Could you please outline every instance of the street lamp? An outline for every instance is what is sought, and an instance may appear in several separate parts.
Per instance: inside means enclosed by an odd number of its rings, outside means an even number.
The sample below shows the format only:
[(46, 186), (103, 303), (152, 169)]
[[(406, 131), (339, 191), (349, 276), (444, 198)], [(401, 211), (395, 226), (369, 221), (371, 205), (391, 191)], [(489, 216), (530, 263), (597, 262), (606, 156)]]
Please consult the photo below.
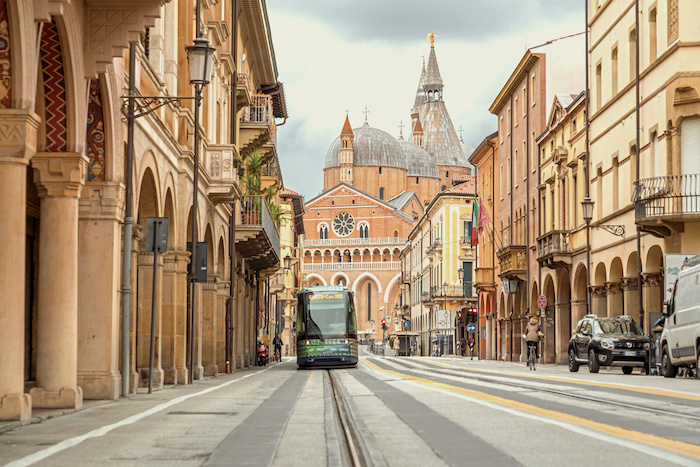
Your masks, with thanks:
[(586, 242), (587, 246), (586, 250), (587, 260), (586, 291), (587, 305), (587, 314), (591, 314), (591, 303), (590, 280), (590, 223), (593, 217), (593, 210), (594, 202), (587, 195), (581, 203), (583, 216), (586, 223), (586, 236), (587, 240)]
[(504, 281), (505, 292), (510, 294), (511, 309), (510, 314), (510, 361), (513, 362), (513, 325), (514, 303), (514, 297), (518, 287), (518, 280), (511, 278), (505, 278)]
[(288, 253), (283, 259), (284, 265), (284, 269), (285, 271), (289, 271), (291, 267), (291, 261), (292, 259), (290, 255)]
[(192, 45), (186, 47), (187, 57), (189, 67), (190, 83), (194, 86), (195, 94), (194, 125), (193, 197), (192, 214), (191, 256), (190, 260), (191, 268), (191, 307), (190, 311), (191, 315), (189, 330), (190, 360), (190, 382), (194, 382), (194, 325), (196, 297), (196, 285), (197, 279), (196, 270), (197, 222), (198, 200), (199, 166), (199, 139), (200, 111), (203, 87), (210, 82), (212, 68), (213, 56), (216, 49), (212, 47), (207, 39), (202, 37), (202, 33), (200, 29), (201, 1), (197, 0), (197, 23), (196, 27), (197, 33)]

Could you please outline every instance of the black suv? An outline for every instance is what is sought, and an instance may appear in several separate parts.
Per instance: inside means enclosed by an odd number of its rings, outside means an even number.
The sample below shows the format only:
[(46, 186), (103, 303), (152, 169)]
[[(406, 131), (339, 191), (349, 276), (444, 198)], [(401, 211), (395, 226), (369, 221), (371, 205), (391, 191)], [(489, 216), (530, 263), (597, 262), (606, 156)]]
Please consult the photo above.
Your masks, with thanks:
[(631, 374), (634, 367), (643, 367), (645, 372), (649, 375), (649, 339), (638, 325), (628, 316), (606, 317), (599, 317), (595, 315), (586, 315), (577, 325), (569, 342), (568, 351), (568, 360), (570, 372), (577, 372), (580, 365), (587, 363), (591, 373), (598, 373), (600, 366), (621, 366), (624, 374)]

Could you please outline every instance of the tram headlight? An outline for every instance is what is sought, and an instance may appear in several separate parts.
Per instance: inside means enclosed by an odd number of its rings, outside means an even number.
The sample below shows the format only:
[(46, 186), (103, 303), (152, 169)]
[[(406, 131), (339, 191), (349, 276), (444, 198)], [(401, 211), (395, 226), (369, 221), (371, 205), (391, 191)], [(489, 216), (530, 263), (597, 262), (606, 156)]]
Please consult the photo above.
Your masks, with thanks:
[(345, 344), (349, 344), (349, 340), (347, 339), (345, 339), (344, 342)]
[(306, 340), (305, 343), (307, 346), (311, 344), (309, 340)]

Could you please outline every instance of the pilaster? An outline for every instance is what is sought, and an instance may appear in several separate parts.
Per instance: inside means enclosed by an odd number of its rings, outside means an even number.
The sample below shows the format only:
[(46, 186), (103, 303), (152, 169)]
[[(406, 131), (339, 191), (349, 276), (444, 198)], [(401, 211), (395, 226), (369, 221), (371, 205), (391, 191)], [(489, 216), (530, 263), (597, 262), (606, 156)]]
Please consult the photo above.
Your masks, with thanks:
[[(26, 192), (27, 166), (36, 149), (37, 131), (39, 124), (39, 117), (29, 110), (1, 109), (0, 114), (0, 246), (0, 265), (25, 265), (26, 217)], [(0, 420), (27, 420), (31, 415), (31, 398), (24, 393), (25, 283), (24, 272), (11, 267), (3, 267), (0, 275), (0, 356)]]
[[(137, 343), (137, 368), (139, 373), (140, 385), (147, 385), (150, 368), (150, 344), (151, 334), (155, 335), (155, 350), (153, 362), (153, 388), (163, 388), (163, 372), (161, 358), (162, 354), (161, 341), (162, 298), (163, 282), (163, 255), (157, 254), (157, 286), (155, 290), (155, 297), (153, 297), (153, 280), (154, 252), (138, 251), (138, 282), (137, 289), (138, 299), (137, 330), (138, 334)], [(151, 319), (153, 300), (155, 300), (155, 319), (152, 324)]]
[(216, 330), (219, 324), (217, 318), (217, 284), (218, 276), (211, 275), (209, 281), (202, 284), (202, 299), (201, 310), (202, 316), (201, 327), (202, 331), (201, 335), (202, 341), (202, 363), (205, 376), (215, 376), (218, 372), (218, 367), (216, 363)]
[(77, 382), (78, 340), (78, 200), (85, 181), (88, 160), (85, 155), (78, 153), (37, 153), (31, 161), (41, 202), (40, 209), (40, 220), (39, 249), (41, 256), (39, 263), (38, 305), (36, 386), (30, 392), (34, 407), (55, 408), (78, 408), (82, 407), (83, 393)]

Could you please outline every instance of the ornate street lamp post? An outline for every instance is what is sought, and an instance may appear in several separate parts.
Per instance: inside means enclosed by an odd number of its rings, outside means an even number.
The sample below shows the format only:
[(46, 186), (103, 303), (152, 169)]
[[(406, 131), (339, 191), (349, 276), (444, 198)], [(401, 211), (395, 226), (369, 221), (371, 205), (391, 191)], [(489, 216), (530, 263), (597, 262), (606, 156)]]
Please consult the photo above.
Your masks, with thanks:
[(587, 314), (591, 314), (591, 302), (590, 279), (590, 223), (593, 217), (593, 212), (594, 202), (587, 195), (581, 203), (583, 218), (586, 223), (586, 232), (587, 246), (586, 250), (587, 260), (586, 292), (587, 306)]
[(189, 327), (189, 344), (190, 382), (194, 382), (194, 327), (196, 295), (197, 269), (197, 221), (198, 199), (199, 165), (199, 150), (200, 142), (199, 138), (200, 114), (203, 87), (210, 82), (212, 69), (213, 55), (215, 48), (211, 47), (209, 41), (203, 37), (200, 27), (201, 0), (197, 0), (196, 12), (197, 20), (196, 29), (197, 33), (192, 45), (186, 47), (190, 82), (194, 87), (195, 93), (194, 126), (194, 146), (193, 181), (192, 230), (190, 267), (191, 295), (190, 320)]

